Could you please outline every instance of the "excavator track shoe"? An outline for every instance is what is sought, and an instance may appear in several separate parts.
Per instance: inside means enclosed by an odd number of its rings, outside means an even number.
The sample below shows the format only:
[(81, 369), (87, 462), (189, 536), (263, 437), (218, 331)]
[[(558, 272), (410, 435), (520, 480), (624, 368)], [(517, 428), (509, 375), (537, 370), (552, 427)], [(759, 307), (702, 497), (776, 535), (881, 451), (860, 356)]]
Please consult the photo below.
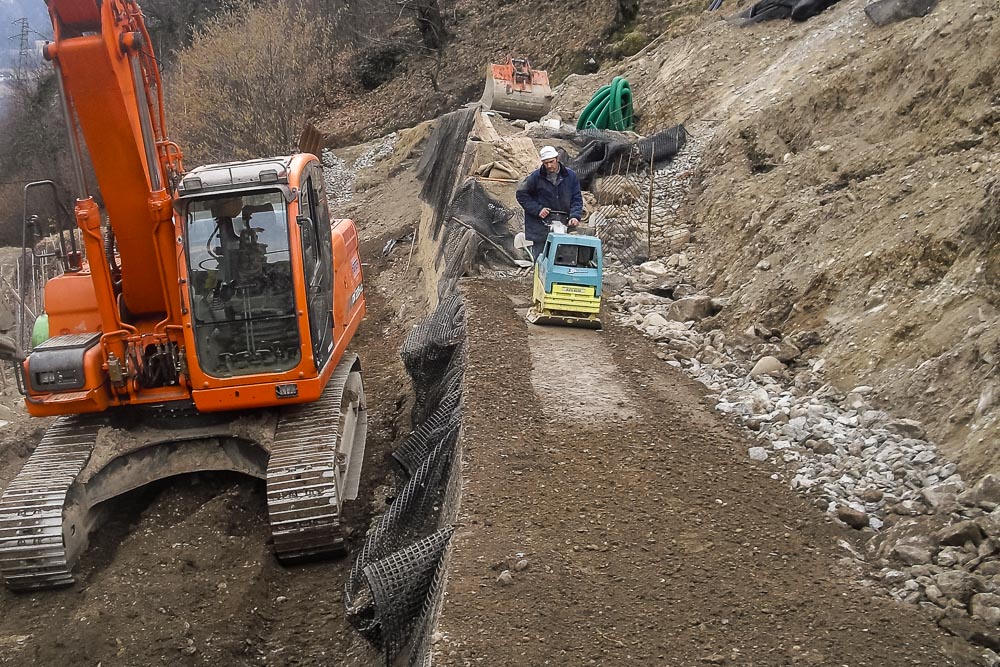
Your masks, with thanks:
[(0, 499), (0, 566), (6, 587), (15, 591), (59, 587), (73, 584), (72, 567), (86, 543), (88, 531), (85, 525), (76, 526), (76, 520), (84, 517), (73, 517), (71, 491), (77, 476), (87, 463), (94, 449), (98, 432), (104, 421), (92, 416), (66, 416), (58, 419), (46, 432), (41, 441)]
[(357, 355), (345, 355), (334, 372), (320, 400), (291, 408), (281, 415), (267, 470), (267, 501), (275, 553), (280, 560), (287, 563), (338, 553), (344, 549), (344, 541), (340, 526), (340, 512), (344, 501), (356, 499), (367, 429), (367, 416), (360, 364)]

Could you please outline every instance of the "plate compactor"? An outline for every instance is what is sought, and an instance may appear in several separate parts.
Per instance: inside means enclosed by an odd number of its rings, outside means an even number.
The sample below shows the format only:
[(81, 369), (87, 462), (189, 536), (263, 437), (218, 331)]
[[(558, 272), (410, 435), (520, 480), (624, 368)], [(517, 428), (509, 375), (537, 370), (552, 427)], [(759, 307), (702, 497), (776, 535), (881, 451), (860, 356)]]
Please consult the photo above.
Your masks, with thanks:
[(600, 329), (601, 325), (600, 314), (603, 267), (601, 240), (597, 237), (566, 233), (566, 226), (559, 222), (554, 222), (540, 255), (534, 263), (534, 273), (532, 303), (526, 319), (533, 324), (553, 324)]

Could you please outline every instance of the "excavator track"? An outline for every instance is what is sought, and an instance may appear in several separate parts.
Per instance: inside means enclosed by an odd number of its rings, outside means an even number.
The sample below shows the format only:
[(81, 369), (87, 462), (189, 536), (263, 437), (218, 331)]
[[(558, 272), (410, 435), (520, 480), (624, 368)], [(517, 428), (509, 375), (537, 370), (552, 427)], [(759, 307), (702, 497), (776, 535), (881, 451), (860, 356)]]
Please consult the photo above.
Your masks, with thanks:
[[(0, 499), (0, 572), (10, 590), (37, 590), (74, 584), (73, 568), (99, 518), (93, 511), (102, 501), (138, 486), (128, 473), (139, 474), (144, 483), (166, 476), (199, 469), (190, 462), (211, 463), (207, 469), (226, 469), (266, 478), (269, 516), (276, 555), (286, 563), (342, 552), (345, 544), (340, 525), (342, 503), (356, 498), (363, 460), (367, 418), (360, 362), (354, 354), (342, 358), (319, 401), (290, 407), (281, 412), (267, 458), (266, 436), (252, 446), (260, 453), (260, 460), (235, 446), (220, 444), (230, 436), (231, 426), (225, 425), (177, 432), (176, 437), (158, 443), (141, 438), (114, 457), (95, 455), (99, 430), (110, 422), (99, 415), (64, 416), (55, 421)], [(132, 465), (118, 464), (137, 454)], [(179, 452), (188, 446), (188, 456)]]
[[(77, 549), (69, 550), (64, 536), (76, 537), (78, 531), (76, 525), (66, 525), (64, 509), (71, 487), (93, 452), (98, 431), (105, 422), (95, 416), (68, 416), (59, 418), (46, 432), (41, 441), (0, 499), (0, 566), (6, 586), (12, 590), (29, 590), (64, 586), (75, 583), (71, 571), (77, 555)], [(86, 541), (86, 527), (80, 526), (80, 539)]]
[(290, 408), (283, 413), (278, 423), (267, 471), (267, 500), (275, 553), (284, 562), (294, 562), (339, 552), (345, 548), (340, 523), (340, 511), (343, 501), (356, 499), (367, 426), (367, 415), (359, 361), (356, 355), (346, 355), (335, 370), (320, 400)]

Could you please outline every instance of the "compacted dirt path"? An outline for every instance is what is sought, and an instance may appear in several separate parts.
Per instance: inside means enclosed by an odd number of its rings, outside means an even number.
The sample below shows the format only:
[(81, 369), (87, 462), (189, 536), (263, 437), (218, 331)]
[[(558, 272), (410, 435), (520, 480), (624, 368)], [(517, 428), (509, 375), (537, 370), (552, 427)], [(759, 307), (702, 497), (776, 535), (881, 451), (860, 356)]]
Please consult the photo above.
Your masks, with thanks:
[(721, 420), (703, 399), (705, 390), (655, 358), (655, 347), (630, 331), (611, 326), (605, 333), (526, 325), (520, 313), (520, 285), (467, 282), (466, 287), (470, 340), (464, 435), (464, 484), (445, 603), (434, 654), (440, 665), (840, 665), (882, 667), (893, 665), (979, 665), (970, 646), (944, 633), (914, 608), (898, 605), (859, 584), (861, 574), (844, 541), (849, 535), (746, 457), (747, 443), (735, 427)]

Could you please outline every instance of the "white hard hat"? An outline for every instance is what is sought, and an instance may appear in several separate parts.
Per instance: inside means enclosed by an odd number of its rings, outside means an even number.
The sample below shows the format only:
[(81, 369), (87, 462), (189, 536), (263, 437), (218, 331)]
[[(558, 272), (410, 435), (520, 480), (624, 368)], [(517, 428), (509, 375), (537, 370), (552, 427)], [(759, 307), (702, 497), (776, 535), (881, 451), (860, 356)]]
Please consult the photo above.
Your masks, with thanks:
[(557, 158), (558, 154), (555, 148), (551, 146), (544, 146), (540, 151), (539, 155), (542, 160)]

